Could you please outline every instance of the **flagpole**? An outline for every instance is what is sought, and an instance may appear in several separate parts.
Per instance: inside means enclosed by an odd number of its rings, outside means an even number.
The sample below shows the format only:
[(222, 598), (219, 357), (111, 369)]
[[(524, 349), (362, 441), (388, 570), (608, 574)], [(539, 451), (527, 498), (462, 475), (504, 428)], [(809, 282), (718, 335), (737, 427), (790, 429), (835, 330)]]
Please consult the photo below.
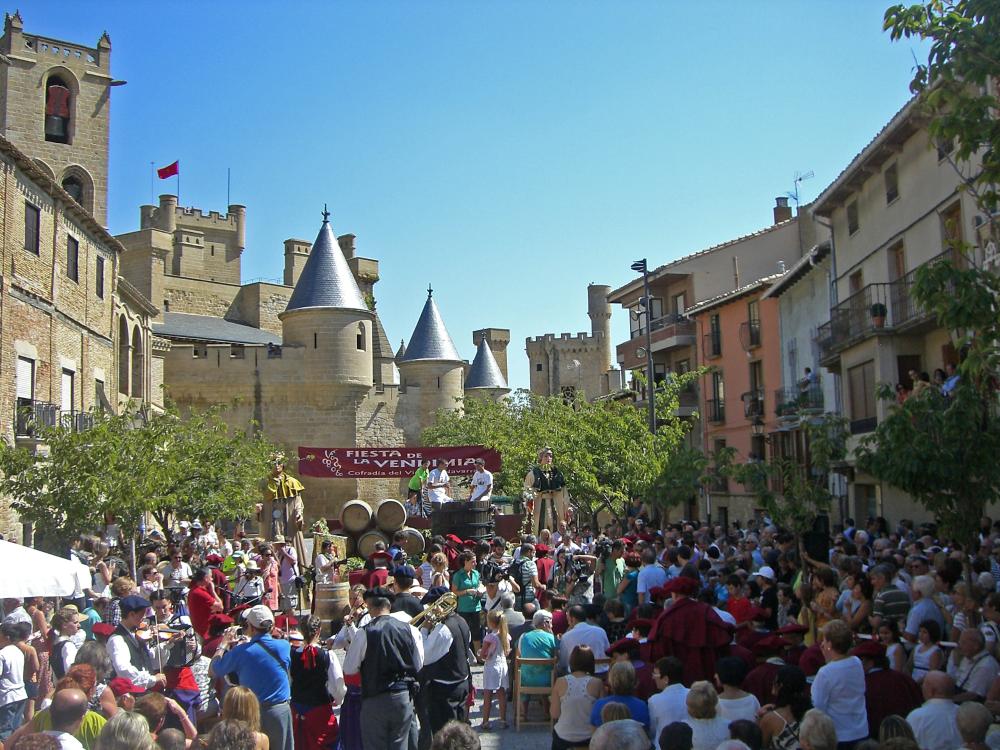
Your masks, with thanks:
[(177, 162), (177, 174), (176, 172), (177, 182), (176, 186), (177, 188), (177, 196), (178, 206), (182, 205), (181, 204), (180, 199), (180, 178), (179, 159)]
[(231, 203), (231, 168), (227, 167), (227, 208)]
[(155, 192), (155, 168), (154, 163), (152, 160), (150, 163), (150, 204), (153, 205), (155, 204), (154, 194)]

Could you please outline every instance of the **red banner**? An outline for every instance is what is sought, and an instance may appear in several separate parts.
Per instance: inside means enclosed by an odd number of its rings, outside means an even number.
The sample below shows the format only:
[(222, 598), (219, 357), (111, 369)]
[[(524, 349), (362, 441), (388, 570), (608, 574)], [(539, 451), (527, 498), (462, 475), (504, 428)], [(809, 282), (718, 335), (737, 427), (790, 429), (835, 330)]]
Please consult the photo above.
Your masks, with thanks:
[(473, 474), (475, 470), (475, 458), (483, 458), (487, 469), (494, 473), (501, 469), (501, 456), (497, 451), (480, 446), (456, 446), (450, 447), (337, 448), (298, 447), (299, 460), (298, 471), (300, 475), (325, 478), (400, 478), (412, 476), (420, 465), (421, 459), (431, 459), (433, 467), (438, 458), (446, 459), (449, 474), (460, 476)]

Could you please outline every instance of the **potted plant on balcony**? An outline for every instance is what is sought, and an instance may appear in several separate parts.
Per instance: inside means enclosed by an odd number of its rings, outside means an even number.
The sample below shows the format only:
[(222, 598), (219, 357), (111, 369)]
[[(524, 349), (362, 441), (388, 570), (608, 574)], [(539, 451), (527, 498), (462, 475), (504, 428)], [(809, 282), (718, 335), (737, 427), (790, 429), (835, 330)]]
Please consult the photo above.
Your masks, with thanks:
[(874, 327), (877, 328), (883, 328), (885, 324), (887, 312), (886, 306), (883, 303), (877, 302), (870, 306), (870, 313)]

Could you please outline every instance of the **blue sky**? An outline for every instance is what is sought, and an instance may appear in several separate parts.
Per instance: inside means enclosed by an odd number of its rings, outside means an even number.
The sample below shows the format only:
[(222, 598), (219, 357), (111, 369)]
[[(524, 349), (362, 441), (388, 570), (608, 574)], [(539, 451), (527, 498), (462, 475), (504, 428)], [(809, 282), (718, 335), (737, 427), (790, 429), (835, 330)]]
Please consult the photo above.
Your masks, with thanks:
[[(528, 385), (524, 338), (548, 332), (589, 330), (585, 286), (590, 282), (618, 285), (630, 279), (629, 263), (644, 255), (655, 265), (770, 224), (773, 199), (791, 190), (794, 172), (816, 172), (802, 187), (804, 201), (816, 196), (907, 99), (914, 46), (890, 43), (880, 27), (884, 4), (857, 0), (782, 2), (284, 2), (33, 2), (21, 8), (26, 31), (93, 45), (104, 28), (113, 38), (112, 73), (129, 84), (113, 91), (109, 220), (112, 233), (131, 231), (138, 226), (138, 206), (150, 200), (149, 165), (182, 161), (181, 204), (225, 211), (227, 167), (232, 169), (232, 200), (248, 207), (248, 246), (243, 257), (243, 277), (281, 277), (285, 237), (315, 238), (323, 204), (329, 204), (336, 233), (356, 233), (359, 253), (382, 262), (377, 306), (394, 347), (410, 336), (430, 284), (462, 356), (473, 357), (471, 330), (487, 326), (511, 328), (511, 385)], [(627, 335), (627, 315), (617, 309), (613, 318), (616, 342)], [(171, 180), (156, 184), (156, 193), (173, 191)]]

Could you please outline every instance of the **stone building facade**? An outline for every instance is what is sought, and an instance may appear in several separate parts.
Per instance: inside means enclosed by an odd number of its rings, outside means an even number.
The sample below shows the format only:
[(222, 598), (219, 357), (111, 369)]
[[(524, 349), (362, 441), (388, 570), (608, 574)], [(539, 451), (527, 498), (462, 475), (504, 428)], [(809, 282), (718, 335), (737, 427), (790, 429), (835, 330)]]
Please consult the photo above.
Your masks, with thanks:
[(582, 393), (586, 399), (593, 400), (622, 388), (620, 371), (613, 365), (610, 328), (611, 308), (608, 298), (611, 288), (605, 285), (591, 284), (587, 288), (588, 312), (591, 322), (591, 332), (554, 334), (550, 333), (526, 339), (526, 352), (529, 360), (530, 376), (529, 385), (531, 393), (548, 396), (571, 396)]

